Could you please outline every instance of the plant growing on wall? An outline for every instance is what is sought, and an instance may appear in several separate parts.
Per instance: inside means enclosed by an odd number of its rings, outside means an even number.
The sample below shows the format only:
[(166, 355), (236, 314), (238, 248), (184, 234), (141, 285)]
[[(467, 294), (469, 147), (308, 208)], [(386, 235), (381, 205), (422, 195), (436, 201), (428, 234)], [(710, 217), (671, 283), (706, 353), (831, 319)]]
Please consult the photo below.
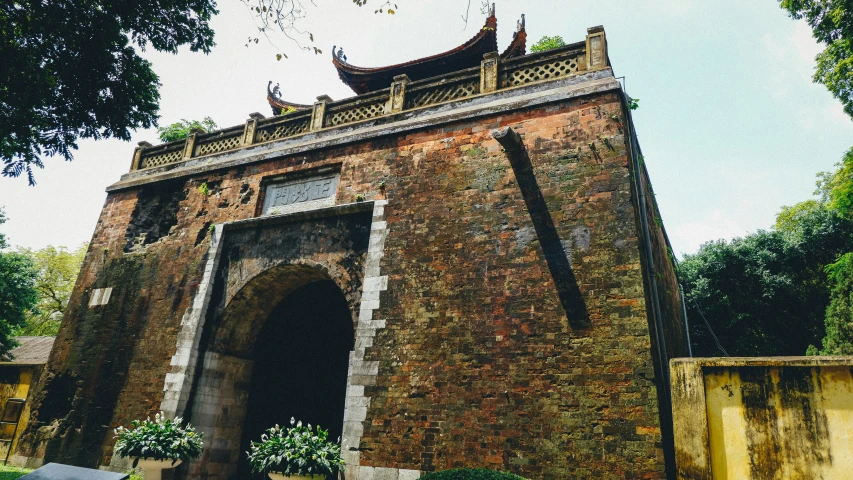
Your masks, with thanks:
[(294, 106), (290, 105), (286, 107), (281, 109), (281, 110), (279, 114), (281, 116), (289, 114), (297, 111), (297, 110)]
[(534, 53), (545, 51), (565, 46), (566, 44), (562, 37), (558, 36), (544, 36), (531, 47), (531, 52)]
[(210, 132), (218, 128), (217, 124), (209, 117), (204, 117), (202, 121), (194, 120), (190, 121), (185, 119), (157, 129), (159, 139), (164, 142), (169, 142), (186, 138), (193, 129), (199, 129), (205, 132)]
[(251, 442), (248, 460), (254, 473), (280, 473), (287, 477), (296, 476), (316, 476), (323, 479), (328, 475), (335, 475), (344, 467), (340, 445), (328, 440), (328, 431), (318, 427), (306, 426), (292, 418), (290, 428), (284, 429), (277, 425), (267, 431), (261, 438), (261, 442)]
[(117, 440), (115, 450), (121, 458), (134, 458), (133, 467), (135, 468), (141, 459), (170, 460), (173, 466), (182, 460), (193, 460), (200, 456), (203, 444), (202, 434), (196, 432), (192, 426), (188, 425), (184, 426), (182, 418), (168, 419), (161, 413), (157, 413), (153, 421), (149, 418), (143, 421), (134, 420), (131, 424), (131, 428), (119, 427), (115, 429), (115, 436)]

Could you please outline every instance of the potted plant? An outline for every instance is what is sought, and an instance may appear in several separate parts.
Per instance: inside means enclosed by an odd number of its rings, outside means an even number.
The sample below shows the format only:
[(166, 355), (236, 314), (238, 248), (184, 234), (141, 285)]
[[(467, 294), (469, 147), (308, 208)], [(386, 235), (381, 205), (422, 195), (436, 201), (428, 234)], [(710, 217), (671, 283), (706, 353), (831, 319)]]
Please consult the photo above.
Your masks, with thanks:
[(315, 430), (310, 424), (306, 426), (292, 418), (290, 428), (283, 429), (277, 425), (267, 431), (261, 438), (261, 442), (251, 442), (248, 460), (254, 473), (267, 473), (274, 480), (325, 480), (327, 475), (334, 475), (343, 469), (344, 463), (341, 458), (341, 449), (339, 444), (328, 440), (328, 431), (317, 426)]
[(193, 460), (200, 456), (203, 444), (202, 434), (198, 433), (190, 425), (182, 426), (182, 418), (178, 417), (173, 420), (167, 418), (161, 413), (157, 413), (153, 421), (149, 418), (144, 421), (133, 420), (129, 429), (121, 426), (115, 429), (115, 436), (117, 440), (115, 450), (121, 458), (134, 458), (133, 469), (138, 466), (144, 470), (144, 480), (160, 480), (162, 476), (162, 470), (175, 467), (185, 460)]

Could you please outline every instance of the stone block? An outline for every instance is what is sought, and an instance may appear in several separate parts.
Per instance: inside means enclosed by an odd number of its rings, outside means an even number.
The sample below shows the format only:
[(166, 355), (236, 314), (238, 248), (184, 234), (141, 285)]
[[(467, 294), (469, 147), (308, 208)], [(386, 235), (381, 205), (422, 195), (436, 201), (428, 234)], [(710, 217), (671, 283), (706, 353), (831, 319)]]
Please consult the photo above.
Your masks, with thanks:
[(374, 480), (398, 480), (399, 476), (398, 470), (394, 468), (375, 467), (374, 472)]
[(417, 470), (412, 470), (400, 469), (398, 473), (398, 480), (416, 480), (421, 477), (421, 472)]

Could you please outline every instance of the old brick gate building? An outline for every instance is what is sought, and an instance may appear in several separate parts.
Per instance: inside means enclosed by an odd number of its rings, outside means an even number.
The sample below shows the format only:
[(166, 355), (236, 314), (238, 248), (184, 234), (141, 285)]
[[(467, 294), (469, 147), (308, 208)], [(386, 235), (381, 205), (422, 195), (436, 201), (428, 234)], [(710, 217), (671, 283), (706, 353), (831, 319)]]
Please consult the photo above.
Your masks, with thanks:
[(523, 20), (509, 48), (498, 54), (493, 11), (483, 29), (465, 45), (444, 54), (388, 68), (368, 69), (349, 65), (340, 51), (332, 55), (341, 77), (359, 95), (336, 102), (324, 96), (312, 105), (296, 105), (268, 92), (276, 117), (253, 114), (245, 124), (161, 145), (137, 147), (130, 172), (108, 188), (108, 195), (44, 377), (31, 394), (34, 413), (14, 458), (17, 463), (63, 462), (86, 466), (123, 467), (113, 455), (112, 428), (161, 410), (186, 417), (205, 433), (204, 457), (177, 470), (177, 478), (245, 479), (243, 453), (262, 428), (297, 417), (342, 434), (348, 479), (413, 479), (422, 472), (464, 466), (509, 470), (533, 479), (598, 478), (664, 478), (672, 463), (667, 360), (685, 353), (680, 299), (665, 236), (631, 122), (627, 101), (610, 67), (603, 28), (592, 28), (583, 42), (526, 56)]

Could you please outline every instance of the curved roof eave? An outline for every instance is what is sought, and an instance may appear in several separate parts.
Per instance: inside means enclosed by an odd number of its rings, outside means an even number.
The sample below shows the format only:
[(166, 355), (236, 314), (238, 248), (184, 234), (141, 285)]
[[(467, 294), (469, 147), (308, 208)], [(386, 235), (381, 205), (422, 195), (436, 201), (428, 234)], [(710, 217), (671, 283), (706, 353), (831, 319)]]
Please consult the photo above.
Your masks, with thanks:
[(485, 53), (497, 51), (497, 39), (496, 35), (497, 21), (493, 10), (484, 25), (477, 34), (461, 46), (443, 53), (408, 62), (384, 67), (367, 68), (351, 65), (343, 58), (342, 51), (337, 51), (333, 48), (333, 62), (342, 81), (349, 86), (358, 94), (389, 87), (394, 77), (405, 73), (413, 80), (430, 77), (442, 74), (445, 70), (450, 71), (459, 70), (479, 65)]

